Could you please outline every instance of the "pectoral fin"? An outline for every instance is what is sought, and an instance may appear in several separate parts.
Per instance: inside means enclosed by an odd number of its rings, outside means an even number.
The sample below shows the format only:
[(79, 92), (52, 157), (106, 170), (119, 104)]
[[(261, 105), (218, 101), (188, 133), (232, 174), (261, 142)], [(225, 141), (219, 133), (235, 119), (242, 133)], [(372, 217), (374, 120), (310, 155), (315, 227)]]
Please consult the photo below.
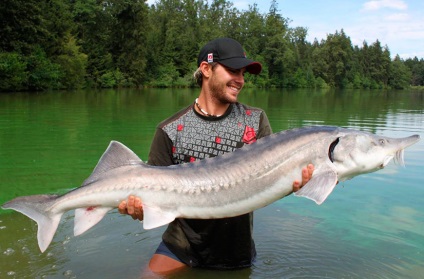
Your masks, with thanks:
[(333, 169), (327, 167), (327, 169), (314, 172), (314, 173), (310, 181), (301, 188), (301, 189), (294, 193), (297, 196), (301, 196), (305, 197), (314, 201), (319, 205), (325, 201), (325, 200), (333, 190), (338, 181), (337, 174)]
[(112, 210), (112, 208), (106, 207), (101, 207), (91, 206), (93, 207), (83, 208), (79, 208), (75, 209), (74, 230), (74, 235), (77, 236), (83, 233), (96, 224), (105, 216), (108, 211)]
[(175, 220), (175, 215), (171, 213), (163, 211), (160, 208), (148, 206), (144, 204), (143, 207), (144, 215), (143, 224), (143, 228), (146, 229), (151, 229), (165, 225)]

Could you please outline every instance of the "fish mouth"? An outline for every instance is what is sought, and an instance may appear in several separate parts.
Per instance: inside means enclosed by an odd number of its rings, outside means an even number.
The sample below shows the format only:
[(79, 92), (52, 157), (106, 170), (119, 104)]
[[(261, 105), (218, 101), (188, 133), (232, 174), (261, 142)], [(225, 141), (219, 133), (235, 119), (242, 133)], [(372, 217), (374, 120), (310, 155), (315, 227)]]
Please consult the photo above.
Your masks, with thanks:
[(405, 166), (404, 157), (404, 149), (403, 149), (396, 151), (397, 152), (393, 155), (387, 156), (385, 157), (383, 162), (380, 166), (380, 168), (383, 168), (387, 166), (392, 159), (394, 159), (394, 163), (403, 167)]
[(385, 157), (383, 162), (380, 166), (380, 169), (382, 169), (388, 165), (389, 163), (394, 157), (392, 154), (391, 156), (387, 156)]
[(402, 139), (403, 143), (401, 144), (402, 146), (403, 147), (398, 150), (397, 150), (395, 154), (388, 156), (385, 158), (383, 163), (381, 166), (383, 169), (390, 161), (390, 160), (394, 158), (394, 163), (400, 165), (404, 167), (405, 166), (404, 157), (404, 149), (414, 144), (420, 140), (420, 136), (418, 135), (414, 135), (409, 137)]
[(400, 149), (402, 150), (398, 150), (395, 155), (394, 160), (395, 163), (401, 165), (401, 166), (405, 166), (404, 157), (404, 149)]

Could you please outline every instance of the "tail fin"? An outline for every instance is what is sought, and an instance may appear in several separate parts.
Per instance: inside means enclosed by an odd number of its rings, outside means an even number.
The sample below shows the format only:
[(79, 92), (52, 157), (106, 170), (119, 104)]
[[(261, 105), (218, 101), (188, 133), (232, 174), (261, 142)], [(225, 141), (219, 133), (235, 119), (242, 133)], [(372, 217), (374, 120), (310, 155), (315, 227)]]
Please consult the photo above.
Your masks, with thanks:
[(51, 242), (56, 231), (61, 218), (63, 212), (56, 213), (52, 213), (49, 208), (52, 203), (58, 196), (56, 195), (35, 195), (31, 196), (18, 197), (2, 205), (2, 209), (12, 209), (17, 211), (23, 214), (37, 222), (38, 226), (38, 230), (37, 235), (38, 243), (41, 253), (45, 251)]

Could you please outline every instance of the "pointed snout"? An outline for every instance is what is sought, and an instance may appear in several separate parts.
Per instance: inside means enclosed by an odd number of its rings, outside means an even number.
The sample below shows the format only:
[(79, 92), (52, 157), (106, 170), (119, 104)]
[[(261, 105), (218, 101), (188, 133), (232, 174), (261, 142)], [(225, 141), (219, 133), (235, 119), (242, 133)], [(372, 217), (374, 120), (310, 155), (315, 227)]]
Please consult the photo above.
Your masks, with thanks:
[(400, 149), (404, 149), (414, 144), (420, 140), (420, 136), (418, 135), (413, 135), (408, 137), (399, 139), (400, 147)]
[[(396, 163), (402, 165), (400, 166), (405, 166), (404, 159), (404, 149), (414, 144), (420, 140), (420, 136), (418, 135), (414, 135), (404, 138), (395, 139), (393, 143), (394, 144), (396, 153), (394, 154), (395, 162)], [(385, 160), (388, 161), (384, 163), (383, 162), (383, 167), (389, 163), (387, 162), (391, 159), (389, 157)]]

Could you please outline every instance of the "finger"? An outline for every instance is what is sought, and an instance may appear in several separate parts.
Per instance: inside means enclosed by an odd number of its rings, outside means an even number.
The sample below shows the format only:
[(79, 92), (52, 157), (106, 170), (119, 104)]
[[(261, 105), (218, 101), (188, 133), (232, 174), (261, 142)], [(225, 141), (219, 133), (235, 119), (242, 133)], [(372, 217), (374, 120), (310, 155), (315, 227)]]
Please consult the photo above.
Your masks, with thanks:
[(140, 213), (141, 209), (141, 202), (139, 198), (134, 198), (134, 206), (133, 204), (134, 210), (134, 214), (137, 215)]
[(126, 201), (122, 201), (118, 206), (118, 212), (121, 214), (128, 214), (127, 211), (127, 205)]
[(134, 206), (135, 208), (135, 212), (134, 217), (139, 220), (143, 220), (144, 214), (142, 206), (141, 199), (137, 197), (138, 198), (135, 198)]
[(295, 180), (293, 184), (293, 192), (297, 192), (300, 188), (300, 182), (297, 180)]
[(128, 214), (133, 215), (135, 211), (134, 204), (135, 197), (133, 196), (129, 196), (128, 199), (127, 206), (127, 210)]
[(136, 210), (141, 211), (142, 211), (142, 206), (141, 199), (137, 197), (136, 197), (134, 201), (134, 206)]
[(310, 177), (308, 167), (307, 169), (306, 167), (302, 169), (302, 184), (301, 184), (302, 186), (306, 184), (309, 181)]
[(313, 164), (309, 164), (307, 167), (309, 173), (309, 177), (311, 178), (313, 174), (314, 170), (314, 165)]

